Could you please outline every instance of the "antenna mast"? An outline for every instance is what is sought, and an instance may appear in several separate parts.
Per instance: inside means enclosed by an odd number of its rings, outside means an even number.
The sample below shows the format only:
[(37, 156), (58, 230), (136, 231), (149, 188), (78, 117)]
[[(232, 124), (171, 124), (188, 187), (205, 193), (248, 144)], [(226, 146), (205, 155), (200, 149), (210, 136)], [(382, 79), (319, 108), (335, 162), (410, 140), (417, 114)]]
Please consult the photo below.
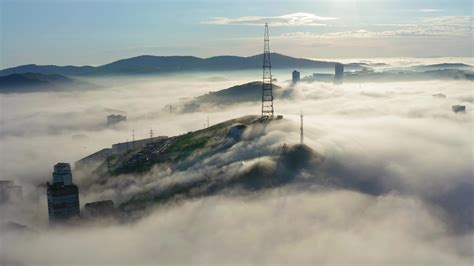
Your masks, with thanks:
[(303, 136), (304, 138), (303, 131), (303, 113), (301, 113), (300, 116), (300, 144), (303, 144)]
[(262, 97), (262, 117), (269, 118), (273, 118), (274, 114), (273, 102), (272, 85), (271, 63), (270, 58), (269, 38), (268, 23), (265, 23), (264, 43), (263, 64), (263, 74)]
[(132, 133), (132, 149), (134, 149), (135, 141), (135, 132), (133, 128)]

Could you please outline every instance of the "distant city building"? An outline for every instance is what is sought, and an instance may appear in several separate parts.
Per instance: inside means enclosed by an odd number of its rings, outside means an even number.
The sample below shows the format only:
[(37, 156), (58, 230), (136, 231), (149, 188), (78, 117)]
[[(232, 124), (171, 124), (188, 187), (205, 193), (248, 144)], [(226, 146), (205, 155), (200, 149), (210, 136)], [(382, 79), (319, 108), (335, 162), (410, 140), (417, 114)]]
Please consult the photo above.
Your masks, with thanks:
[(109, 216), (115, 214), (116, 210), (114, 204), (112, 200), (103, 200), (105, 201), (100, 201), (88, 203), (85, 204), (84, 214), (89, 217), (94, 217)]
[(14, 202), (21, 199), (22, 197), (22, 190), (21, 186), (14, 185), (13, 181), (7, 180), (0, 180), (0, 204), (4, 204)]
[(50, 222), (65, 220), (80, 215), (79, 194), (78, 187), (72, 183), (72, 177), (70, 165), (67, 163), (59, 163), (54, 166), (53, 177), (53, 184), (47, 183), (47, 190), (48, 212)]
[(470, 80), (474, 80), (474, 74), (469, 73), (465, 73), (465, 75), (464, 73), (465, 79)]
[(335, 66), (334, 84), (341, 84), (343, 83), (344, 71), (344, 65), (340, 63), (336, 63)]
[(117, 114), (114, 114), (107, 116), (107, 125), (113, 125), (127, 120), (127, 117), (123, 115)]
[(453, 112), (457, 113), (460, 112), (465, 112), (466, 110), (466, 106), (462, 105), (453, 105), (452, 108)]
[(300, 80), (300, 72), (295, 70), (292, 73), (292, 83), (295, 84), (299, 82)]

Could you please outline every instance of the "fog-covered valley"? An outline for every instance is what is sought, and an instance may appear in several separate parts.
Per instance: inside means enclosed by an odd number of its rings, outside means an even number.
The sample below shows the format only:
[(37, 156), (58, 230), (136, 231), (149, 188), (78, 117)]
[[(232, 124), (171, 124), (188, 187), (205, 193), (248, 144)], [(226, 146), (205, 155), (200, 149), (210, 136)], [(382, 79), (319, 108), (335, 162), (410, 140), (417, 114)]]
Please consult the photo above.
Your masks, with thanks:
[[(110, 199), (118, 206), (141, 192), (157, 191), (172, 184), (201, 178), (216, 171), (224, 179), (228, 173), (244, 173), (255, 165), (272, 166), (272, 152), (284, 144), (290, 147), (300, 143), (300, 113), (304, 114), (304, 142), (321, 161), (308, 160), (308, 166), (293, 172), (289, 182), (256, 190), (247, 190), (238, 186), (229, 186), (215, 192), (149, 206), (138, 218), (127, 222), (105, 219), (73, 226), (49, 227), (44, 183), (51, 180), (52, 166), (58, 162), (73, 162), (116, 143), (149, 137), (151, 128), (155, 136), (175, 136), (205, 128), (208, 120), (211, 126), (238, 117), (261, 114), (261, 103), (257, 101), (222, 105), (193, 112), (180, 112), (178, 107), (192, 98), (260, 79), (260, 72), (234, 71), (156, 76), (117, 76), (85, 78), (87, 82), (98, 85), (95, 89), (0, 95), (1, 103), (0, 154), (2, 179), (12, 180), (23, 188), (23, 200), (14, 204), (0, 206), (2, 223), (13, 222), (27, 226), (29, 230), (0, 229), (0, 262), (10, 264), (64, 264), (73, 261), (78, 264), (249, 264), (253, 265), (286, 264), (317, 264), (326, 265), (356, 263), (368, 265), (417, 263), (427, 265), (434, 263), (457, 265), (472, 264), (474, 234), (473, 111), (474, 97), (471, 81), (461, 80), (373, 83), (350, 83), (339, 85), (320, 82), (290, 84), (291, 72), (278, 71), (273, 74), (286, 97), (275, 98), (275, 112), (284, 119), (270, 123), (257, 138), (248, 133), (230, 148), (204, 158), (193, 158), (197, 163), (187, 169), (173, 170), (156, 166), (146, 173), (116, 175), (105, 183), (89, 185), (97, 176), (73, 172), (74, 182), (79, 185), (81, 207), (86, 202)], [(128, 121), (107, 127), (106, 116), (118, 112), (126, 114)], [(454, 113), (451, 107), (457, 104), (466, 105), (466, 113)], [(446, 98), (434, 96), (442, 93)]]

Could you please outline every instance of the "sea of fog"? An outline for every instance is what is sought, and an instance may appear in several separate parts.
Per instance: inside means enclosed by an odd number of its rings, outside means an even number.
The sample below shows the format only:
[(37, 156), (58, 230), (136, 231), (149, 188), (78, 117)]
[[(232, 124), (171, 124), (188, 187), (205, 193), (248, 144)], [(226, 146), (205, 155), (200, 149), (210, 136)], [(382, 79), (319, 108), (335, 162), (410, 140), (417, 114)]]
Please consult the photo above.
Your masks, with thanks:
[[(474, 239), (473, 116), (474, 93), (471, 82), (465, 80), (351, 84), (335, 85), (328, 83), (301, 83), (291, 88), (291, 98), (275, 100), (275, 111), (289, 121), (282, 126), (277, 127), (256, 144), (256, 148), (283, 143), (294, 144), (299, 142), (299, 114), (304, 113), (305, 144), (321, 154), (332, 166), (327, 173), (381, 188), (375, 193), (368, 193), (365, 188), (305, 187), (289, 185), (256, 193), (252, 195), (221, 194), (157, 208), (143, 218), (130, 224), (119, 224), (109, 221), (68, 228), (48, 228), (45, 192), (37, 187), (50, 180), (53, 165), (58, 162), (74, 162), (94, 152), (118, 142), (131, 140), (133, 130), (136, 139), (147, 138), (151, 128), (155, 135), (173, 136), (204, 128), (208, 118), (211, 125), (244, 115), (259, 115), (260, 103), (228, 106), (211, 112), (177, 113), (170, 110), (169, 105), (175, 106), (190, 98), (236, 85), (262, 79), (259, 72), (221, 72), (161, 76), (93, 78), (87, 81), (101, 86), (92, 90), (61, 92), (47, 92), (0, 95), (0, 179), (12, 180), (23, 187), (24, 201), (21, 205), (0, 207), (2, 222), (11, 221), (28, 226), (32, 233), (0, 231), (0, 264), (37, 265), (171, 264), (316, 265), (352, 264), (373, 265), (389, 264), (396, 265), (471, 265), (474, 258), (473, 243)], [(127, 122), (113, 127), (106, 127), (106, 115), (119, 111), (127, 114)], [(290, 72), (275, 72), (276, 85), (289, 88)], [(101, 199), (100, 194), (81, 191), (81, 206), (88, 201)], [(466, 113), (454, 113), (450, 107), (456, 104), (466, 105)], [(432, 97), (440, 93), (447, 98)], [(117, 201), (118, 195), (108, 192)]]
[(407, 57), (393, 57), (391, 58), (341, 58), (333, 59), (309, 58), (315, 60), (327, 61), (340, 62), (344, 64), (356, 63), (375, 64), (385, 64), (389, 67), (393, 67), (397, 68), (404, 67), (423, 66), (436, 64), (453, 63), (460, 63), (469, 65), (474, 66), (474, 57), (425, 57), (421, 58)]

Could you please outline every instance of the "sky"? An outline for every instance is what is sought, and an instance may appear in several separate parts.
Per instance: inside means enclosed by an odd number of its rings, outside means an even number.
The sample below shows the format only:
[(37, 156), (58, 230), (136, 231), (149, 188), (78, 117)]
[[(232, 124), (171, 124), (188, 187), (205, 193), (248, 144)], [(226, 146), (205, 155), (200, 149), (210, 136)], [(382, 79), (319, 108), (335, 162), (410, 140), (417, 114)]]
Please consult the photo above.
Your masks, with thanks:
[(270, 42), (272, 51), (298, 57), (313, 58), (439, 57), (473, 57), (472, 8), (472, 1), (458, 0), (400, 0), (396, 1), (388, 0), (256, 1), (208, 1), (120, 0), (116, 1), (100, 0), (0, 0), (0, 69), (29, 63), (65, 65), (98, 65), (129, 57), (146, 54), (159, 55), (192, 55), (200, 57), (223, 55), (251, 56), (261, 52), (263, 48), (263, 23), (267, 21), (270, 26)]

